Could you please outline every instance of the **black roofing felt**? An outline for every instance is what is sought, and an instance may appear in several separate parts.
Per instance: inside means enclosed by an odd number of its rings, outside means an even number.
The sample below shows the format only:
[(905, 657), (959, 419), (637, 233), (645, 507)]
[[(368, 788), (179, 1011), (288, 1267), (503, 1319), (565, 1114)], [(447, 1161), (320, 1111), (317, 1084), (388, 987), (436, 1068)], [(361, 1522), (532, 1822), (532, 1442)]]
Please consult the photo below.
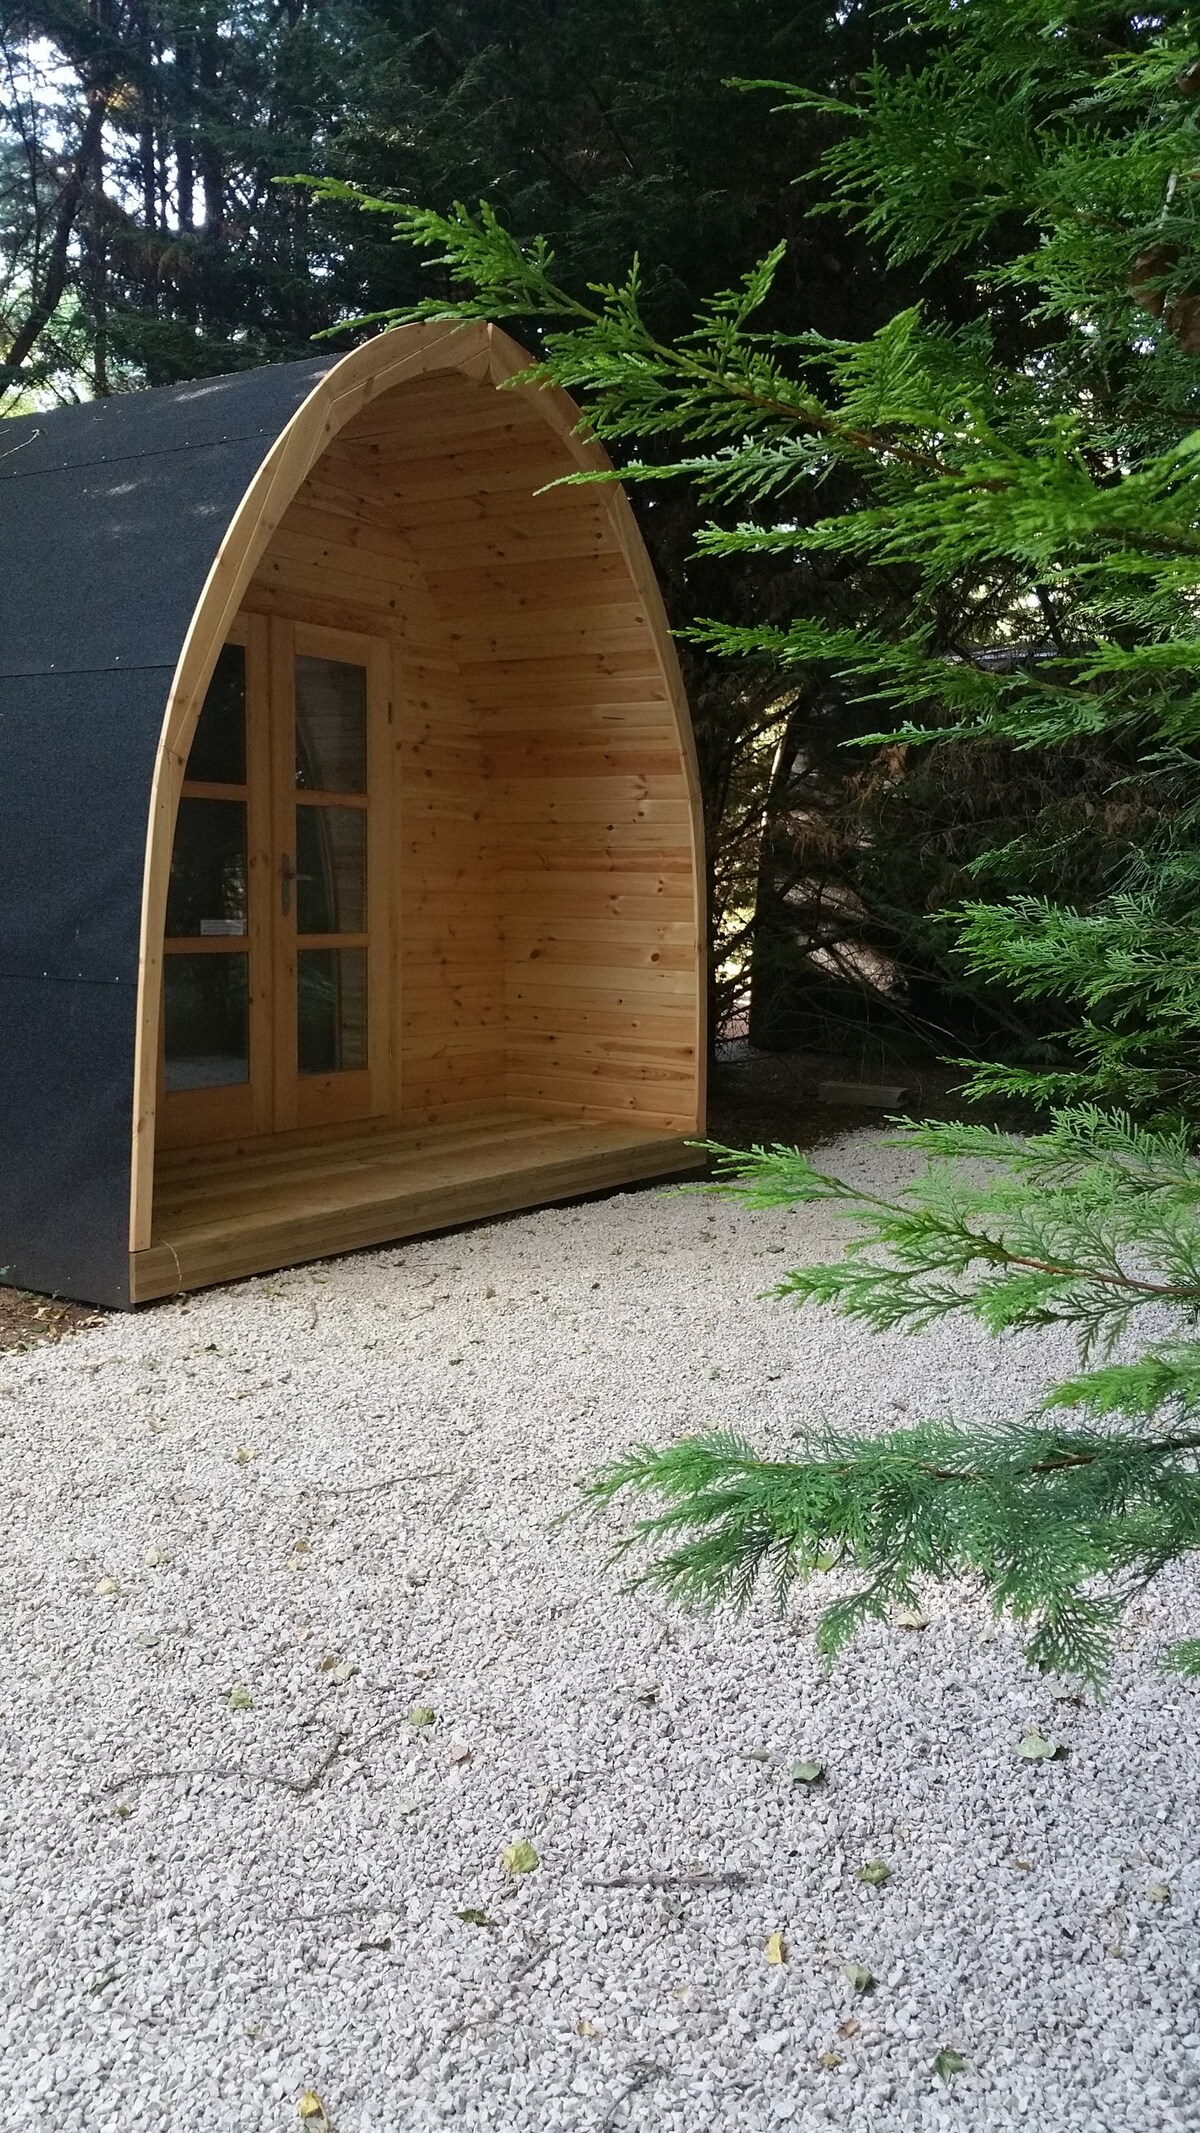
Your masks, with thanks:
[(6, 1283), (120, 1307), (128, 1302), (128, 1247), (132, 1093), (136, 1013), (134, 988), (0, 977), (0, 1049), (4, 1097), (0, 1117), (0, 1263)]
[(270, 446), (331, 362), (326, 358), (166, 389), (0, 423), (0, 675), (85, 671), (112, 667), (173, 665), (216, 550), (244, 491)]
[(159, 736), (173, 665), (136, 671), (0, 679), (0, 975), (136, 985), (141, 896), (147, 832), (148, 778)]
[(236, 507), (275, 439), (337, 356), (328, 356), (0, 422), (0, 1266), (11, 1281), (109, 1304), (128, 1300), (128, 1206), (141, 894), (152, 779), (170, 679), (205, 579)]
[(152, 455), (169, 450), (188, 450), (256, 435), (277, 435), (282, 423), (338, 358), (331, 353), (293, 363), (259, 368), (109, 398), (16, 418), (0, 423), (0, 478), (21, 478), (50, 469), (102, 460)]

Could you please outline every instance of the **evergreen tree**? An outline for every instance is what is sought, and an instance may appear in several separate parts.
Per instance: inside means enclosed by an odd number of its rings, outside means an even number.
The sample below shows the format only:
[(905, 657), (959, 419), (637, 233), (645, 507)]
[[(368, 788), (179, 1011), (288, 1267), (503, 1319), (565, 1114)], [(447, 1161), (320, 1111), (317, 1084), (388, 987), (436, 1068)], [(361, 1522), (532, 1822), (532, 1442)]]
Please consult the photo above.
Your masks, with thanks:
[[(861, 227), (891, 265), (953, 266), (983, 292), (982, 316), (964, 323), (933, 303), (905, 308), (864, 338), (780, 326), (768, 310), (785, 255), (779, 245), (672, 336), (649, 320), (638, 270), (586, 289), (560, 276), (549, 244), (518, 242), (492, 210), (393, 210), (399, 239), (431, 250), (443, 290), (406, 315), (535, 320), (545, 355), (517, 389), (552, 380), (582, 397), (592, 429), (624, 455), (627, 481), (693, 483), (714, 515), (699, 539), (704, 555), (789, 563), (796, 607), (779, 625), (696, 624), (693, 636), (724, 654), (823, 668), (873, 709), (876, 745), (1076, 749), (1137, 765), (1136, 805), (1157, 793), (1153, 831), (1142, 816), (1119, 877), (1077, 909), (1021, 893), (964, 910), (958, 952), (1020, 995), (1060, 1002), (1070, 1065), (1049, 1075), (1006, 1067), (977, 1074), (975, 1087), (1019, 1092), (1050, 1107), (1046, 1129), (1026, 1139), (983, 1127), (903, 1126), (924, 1173), (890, 1202), (858, 1192), (785, 1148), (721, 1155), (717, 1187), (757, 1206), (838, 1202), (859, 1224), (846, 1262), (788, 1274), (779, 1294), (884, 1327), (920, 1328), (963, 1311), (994, 1332), (1066, 1323), (1079, 1333), (1081, 1367), (1031, 1414), (994, 1429), (932, 1421), (872, 1440), (807, 1426), (791, 1460), (766, 1460), (728, 1436), (632, 1450), (590, 1484), (597, 1505), (629, 1488), (658, 1500), (627, 1543), (650, 1547), (649, 1582), (688, 1601), (744, 1600), (763, 1571), (781, 1596), (832, 1549), (863, 1573), (856, 1592), (824, 1613), (820, 1643), (832, 1655), (859, 1624), (913, 1599), (918, 1579), (974, 1573), (996, 1606), (1024, 1625), (1030, 1661), (1100, 1681), (1129, 1595), (1200, 1541), (1200, 1201), (1198, 635), (1200, 588), (1199, 61), (1191, 8), (1170, 0), (1151, 15), (1104, 1), (918, 0), (895, 11), (896, 35), (914, 39), (912, 66), (873, 64), (845, 99), (775, 83), (785, 108), (837, 122), (817, 167), (825, 204)], [(812, 597), (826, 569), (848, 589), (844, 624)], [(1200, 1673), (1200, 1639), (1167, 1653), (1169, 1665)], [(1012, 845), (987, 859), (994, 880), (1024, 863)]]
[[(602, 0), (183, 0), (32, 0), (0, 14), (0, 408), (126, 389), (306, 354), (311, 336), (340, 318), (415, 300), (422, 276), (410, 250), (390, 244), (387, 223), (278, 181), (296, 170), (335, 175), (374, 193), (448, 209), (455, 198), (485, 189), (515, 235), (549, 234), (568, 280), (617, 277), (634, 244), (641, 250), (643, 315), (660, 336), (685, 330), (695, 292), (727, 278), (782, 229), (790, 241), (758, 323), (841, 336), (870, 332), (917, 291), (920, 263), (872, 264), (865, 232), (807, 213), (821, 181), (794, 183), (796, 152), (811, 158), (839, 122), (821, 103), (844, 101), (889, 10), (879, 0)], [(1023, 881), (1030, 893), (1087, 893), (1147, 802), (1127, 785), (1120, 810), (1103, 802), (1104, 786), (1133, 767), (1121, 742), (1060, 751), (891, 750), (848, 762), (842, 744), (871, 727), (874, 712), (827, 663), (747, 659), (733, 667), (701, 643), (683, 646), (705, 801), (713, 1031), (750, 1001), (755, 1042), (777, 1047), (947, 1043), (1024, 1058), (1053, 1032), (1049, 1010), (966, 963), (936, 915), (961, 895), (981, 840), (1017, 841), (1032, 812), (1050, 811), (1054, 837), (1026, 842)], [(794, 598), (795, 557), (695, 553), (698, 494), (682, 477), (640, 493), (641, 518), (672, 615), (681, 621), (699, 608), (738, 623), (787, 618)], [(813, 609), (834, 624), (886, 613), (893, 596), (886, 568), (846, 577), (837, 559), (814, 554), (807, 563)], [(764, 116), (727, 78), (747, 70), (792, 75), (815, 93), (811, 107), (785, 121)], [(936, 269), (938, 309), (961, 323), (981, 310), (978, 281), (951, 258)], [(797, 516), (815, 519), (855, 493), (848, 463), (790, 499)], [(937, 647), (953, 646), (975, 623), (942, 601)]]
[[(794, 71), (810, 87), (835, 96), (870, 52), (870, 27), (884, 0), (861, 0), (835, 13), (815, 0), (365, 0), (30, 0), (0, 15), (0, 408), (161, 383), (307, 353), (311, 336), (341, 317), (415, 299), (421, 273), (376, 220), (277, 181), (296, 171), (335, 175), (376, 193), (448, 207), (466, 189), (487, 189), (518, 234), (549, 230), (572, 270), (615, 274), (634, 242), (642, 246), (648, 308), (659, 332), (680, 331), (709, 275), (729, 275), (785, 221), (793, 243), (774, 297), (781, 316), (841, 334), (880, 322), (905, 292), (906, 277), (865, 276), (865, 243), (854, 231), (805, 221), (785, 128), (767, 124), (725, 80), (737, 70)], [(855, 941), (834, 942), (826, 915), (825, 875), (857, 873), (859, 794), (831, 762), (847, 718), (845, 691), (815, 671), (781, 680), (774, 662), (730, 670), (698, 646), (686, 652), (707, 811), (715, 1027), (746, 980), (747, 959), (801, 879), (815, 885), (800, 931), (830, 957), (854, 958)], [(769, 572), (694, 552), (695, 496), (680, 482), (659, 487), (643, 519), (668, 600), (681, 620), (699, 601), (735, 620), (782, 611)], [(937, 950), (916, 938), (902, 888), (891, 878), (871, 903), (894, 901), (882, 924), (893, 959), (910, 940), (922, 972)], [(948, 807), (927, 776), (914, 848), (934, 851)], [(838, 811), (837, 859), (795, 835), (794, 822)], [(879, 923), (850, 889), (854, 931)], [(896, 822), (879, 848), (899, 850)]]
[[(868, 248), (856, 230), (807, 217), (808, 194), (795, 180), (794, 129), (763, 118), (728, 79), (749, 70), (792, 75), (824, 96), (838, 96), (870, 57), (873, 26), (886, 11), (882, 0), (832, 10), (821, 0), (510, 0), (361, 0), (363, 82), (325, 168), (375, 194), (441, 208), (484, 191), (512, 234), (549, 239), (568, 280), (619, 277), (634, 247), (641, 253), (643, 314), (661, 336), (685, 330), (696, 293), (729, 276), (784, 229), (790, 244), (763, 316), (836, 334), (869, 330), (916, 289), (914, 272), (867, 272)], [(844, 953), (851, 1014), (863, 989), (862, 935), (882, 927), (884, 953), (927, 970), (938, 949), (929, 938), (919, 944), (903, 889), (886, 917), (850, 886), (851, 940), (834, 943), (828, 918), (834, 871), (860, 876), (862, 792), (849, 786), (836, 747), (854, 717), (841, 684), (816, 668), (782, 674), (773, 658), (728, 667), (699, 644), (683, 647), (705, 805), (713, 1029), (748, 990), (748, 969), (779, 960), (778, 986), (789, 999), (817, 941), (830, 961)], [(739, 622), (786, 613), (788, 565), (696, 554), (697, 498), (690, 483), (674, 480), (635, 500), (670, 611), (681, 622), (700, 605)], [(411, 304), (422, 287), (411, 250), (392, 245), (386, 218), (364, 217), (353, 245), (374, 290), (369, 308)], [(919, 838), (932, 850), (948, 807), (928, 778)], [(840, 814), (845, 824), (837, 838), (799, 837), (796, 825)], [(786, 944), (776, 958), (771, 916), (787, 907)], [(803, 121), (814, 146), (830, 127), (817, 111)], [(823, 1006), (835, 988), (823, 962), (817, 984)], [(813, 887), (803, 909), (794, 899), (801, 881)], [(958, 303), (969, 312), (976, 298), (964, 285)], [(822, 596), (832, 608), (839, 594), (830, 580)]]

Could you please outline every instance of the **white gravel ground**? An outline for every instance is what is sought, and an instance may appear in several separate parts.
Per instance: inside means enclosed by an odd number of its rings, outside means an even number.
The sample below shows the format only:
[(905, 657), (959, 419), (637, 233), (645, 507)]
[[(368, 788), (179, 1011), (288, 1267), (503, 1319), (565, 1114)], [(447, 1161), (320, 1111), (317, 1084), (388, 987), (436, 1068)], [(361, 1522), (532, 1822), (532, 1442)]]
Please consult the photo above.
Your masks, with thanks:
[[(911, 1412), (1008, 1412), (1059, 1359), (1040, 1341), (994, 1345), (959, 1325), (922, 1340), (882, 1339), (757, 1298), (783, 1265), (838, 1248), (827, 1216), (749, 1215), (722, 1203), (639, 1192), (268, 1278), (95, 1327), (59, 1347), (0, 1362), (3, 1737), (0, 1752), (0, 2086), (4, 2133), (256, 2132), (297, 2126), (301, 2093), (316, 2091), (338, 2133), (435, 2128), (755, 2133), (764, 2128), (1138, 2133), (1200, 2126), (1199, 1693), (1154, 1671), (1157, 1648), (1200, 1621), (1197, 1580), (1173, 1576), (1137, 1609), (1107, 1709), (1055, 1701), (965, 1597), (931, 1596), (929, 1629), (869, 1634), (827, 1680), (812, 1652), (813, 1593), (787, 1622), (684, 1619), (619, 1591), (602, 1532), (549, 1530), (578, 1476), (611, 1447), (717, 1420), (782, 1446), (792, 1417), (816, 1408), (872, 1427)], [(1070, 1746), (1067, 1760), (1029, 1766), (1013, 1750), (1030, 1720)], [(840, 1155), (878, 1178), (899, 1160), (857, 1138)], [(538, 1870), (514, 1880), (500, 1851), (522, 1837), (541, 1855)], [(798, 1755), (826, 1762), (823, 1787), (790, 1783)], [(950, 2086), (931, 2072), (943, 2047), (967, 2061)], [(839, 1966), (865, 1964), (879, 1984), (857, 1997)], [(883, 1888), (857, 1883), (865, 1859), (891, 1865)], [(696, 1870), (742, 1878), (714, 1888), (687, 1883)], [(437, 1723), (417, 1730), (403, 1714), (423, 1703)], [(764, 1959), (778, 1930), (789, 1959)]]

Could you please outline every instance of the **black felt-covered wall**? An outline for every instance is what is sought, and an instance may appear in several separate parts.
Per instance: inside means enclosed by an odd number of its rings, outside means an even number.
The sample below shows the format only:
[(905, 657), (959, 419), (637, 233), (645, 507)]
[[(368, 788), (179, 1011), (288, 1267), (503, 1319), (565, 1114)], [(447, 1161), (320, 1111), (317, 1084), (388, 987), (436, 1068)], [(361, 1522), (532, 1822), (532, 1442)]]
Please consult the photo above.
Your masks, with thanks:
[(148, 392), (0, 423), (0, 1280), (113, 1305), (127, 1304), (133, 1080), (142, 884), (152, 780), (170, 680), (193, 612), (229, 520), (273, 442), (334, 359), (330, 357)]

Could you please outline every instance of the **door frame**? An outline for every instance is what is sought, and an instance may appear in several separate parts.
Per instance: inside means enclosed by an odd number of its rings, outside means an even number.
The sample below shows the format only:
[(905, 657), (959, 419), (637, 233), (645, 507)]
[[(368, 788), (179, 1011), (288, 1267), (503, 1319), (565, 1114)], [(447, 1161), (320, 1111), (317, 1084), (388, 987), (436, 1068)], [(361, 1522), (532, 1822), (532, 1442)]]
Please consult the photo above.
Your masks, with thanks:
[[(272, 1122), (274, 1132), (367, 1120), (390, 1110), (391, 835), (390, 658), (386, 641), (363, 633), (274, 616), (269, 618), (271, 751), (275, 782), (273, 791), (274, 857), (272, 975), (274, 1014)], [(366, 674), (366, 929), (361, 936), (309, 936), (305, 945), (365, 947), (367, 954), (367, 1065), (362, 1069), (301, 1076), (297, 1066), (297, 897), (285, 915), (278, 871), (283, 856), (296, 853), (295, 816), (297, 805), (320, 804), (298, 799), (295, 781), (295, 662), (300, 656), (327, 659), (362, 666)], [(353, 805), (355, 796), (337, 794), (330, 803)]]
[[(165, 1085), (164, 1017), (160, 1009), (156, 1142), (165, 1150), (193, 1149), (243, 1139), (261, 1140), (312, 1126), (329, 1129), (382, 1117), (391, 1110), (392, 989), (396, 976), (393, 947), (391, 650), (385, 638), (242, 610), (224, 639), (245, 649), (246, 783), (222, 788), (219, 796), (243, 801), (247, 811), (247, 930), (236, 942), (185, 939), (164, 945), (164, 959), (178, 953), (245, 953), (248, 958), (249, 1079), (241, 1084), (169, 1092)], [(280, 862), (295, 850), (295, 657), (341, 658), (366, 670), (367, 726), (366, 811), (368, 815), (365, 934), (357, 937), (367, 949), (367, 1065), (364, 1069), (310, 1076), (298, 1073), (296, 1054), (297, 941), (294, 897), (290, 915), (284, 915)], [(215, 788), (189, 784), (186, 769), (180, 797), (219, 797)]]
[[(273, 1081), (270, 1064), (272, 935), (271, 888), (273, 876), (269, 709), (269, 641), (266, 617), (240, 613), (228, 631), (224, 643), (241, 645), (245, 653), (245, 785), (220, 788), (221, 795), (240, 800), (246, 807), (247, 931), (236, 943), (190, 939), (164, 942), (164, 966), (175, 953), (242, 953), (248, 957), (248, 1026), (249, 1078), (245, 1083), (168, 1092), (165, 1080), (165, 1014), (160, 1010), (158, 1053), (158, 1144), (169, 1151), (271, 1132), (273, 1113)], [(186, 777), (186, 765), (180, 798), (216, 797), (216, 788), (196, 785)]]

